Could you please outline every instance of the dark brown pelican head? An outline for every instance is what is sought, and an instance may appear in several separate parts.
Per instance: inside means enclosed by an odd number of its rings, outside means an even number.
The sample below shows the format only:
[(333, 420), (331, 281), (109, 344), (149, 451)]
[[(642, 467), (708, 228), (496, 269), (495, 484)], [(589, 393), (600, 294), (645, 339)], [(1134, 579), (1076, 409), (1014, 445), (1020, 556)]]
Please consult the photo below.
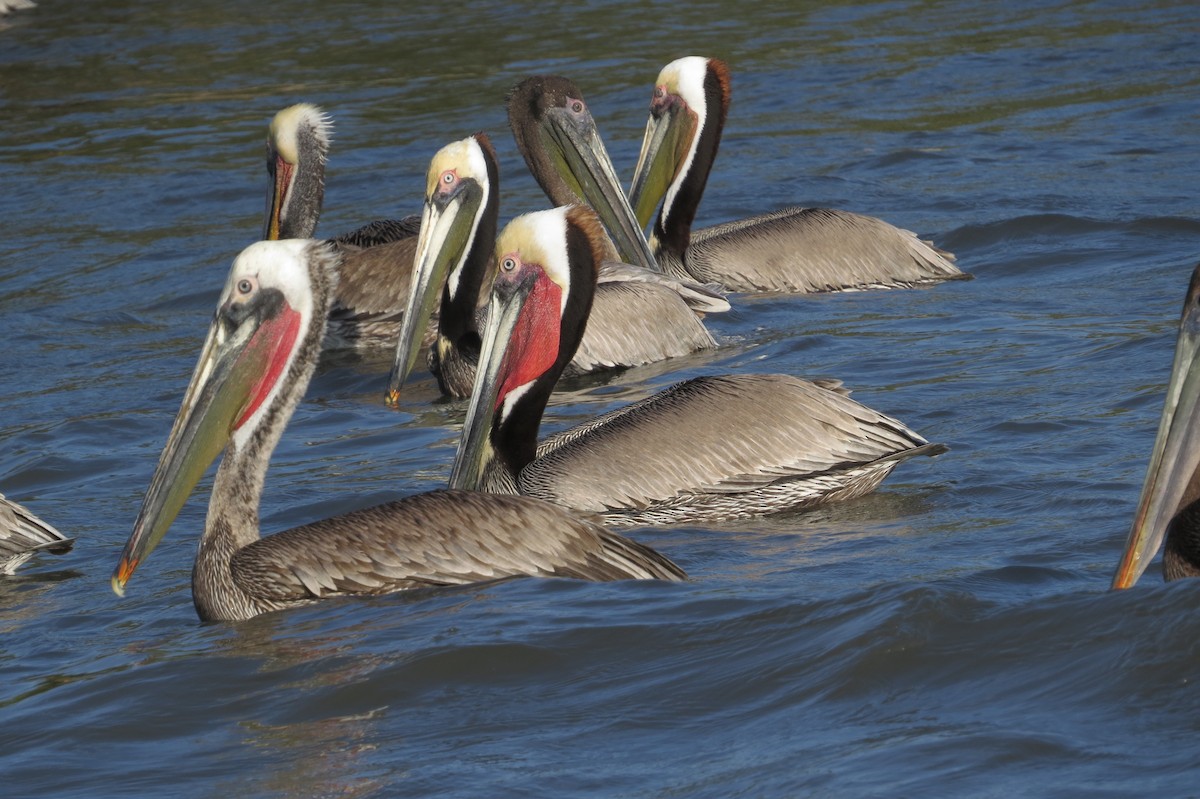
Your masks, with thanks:
[(598, 271), (604, 253), (604, 233), (598, 216), (586, 206), (572, 205), (520, 216), (510, 222), (497, 238), (495, 249), (495, 273), (482, 351), (468, 413), (450, 481), (450, 487), (475, 489), (488, 482), (489, 471), (514, 476), (534, 459), (538, 429), (550, 392), (579, 345), (591, 308)]
[(498, 215), (498, 167), (494, 150), (487, 136), (481, 132), (443, 147), (432, 159), (427, 174), (427, 188), (412, 282), (385, 401), (393, 407), (398, 400), (400, 388), (415, 363), (425, 329), (440, 296), (441, 304), (436, 352), (444, 362), (451, 349), (477, 358), (481, 343), (475, 315), (495, 239)]
[(263, 238), (269, 240), (313, 237), (323, 203), (325, 165), (331, 137), (332, 121), (319, 107), (309, 104), (297, 104), (279, 111), (270, 124), (267, 142), (267, 169), (270, 179), (268, 189)]
[(516, 85), (509, 94), (507, 104), (509, 123), (518, 146), (530, 171), (549, 198), (557, 206), (579, 203), (590, 205), (599, 215), (624, 261), (655, 271), (660, 271), (631, 209), (581, 92), (569, 79), (558, 76), (534, 76)]
[(200, 357), (119, 564), (112, 577), (112, 588), (120, 595), (133, 572), (162, 539), (194, 487), (214, 458), (228, 446), (226, 458), (242, 458), (259, 465), (260, 473), (246, 475), (261, 484), (270, 450), (277, 442), (292, 406), (300, 399), (316, 363), (337, 271), (337, 257), (328, 245), (306, 240), (261, 241), (245, 249), (234, 261)]
[(1199, 265), (1193, 273), (1183, 309), (1172, 371), (1167, 388), (1165, 404), (1138, 507), (1122, 558), (1112, 583), (1114, 589), (1128, 588), (1134, 584), (1145, 570), (1165, 537), (1164, 578), (1170, 580), (1188, 576), (1200, 576), (1200, 423), (1200, 269)]
[(659, 245), (672, 252), (682, 253), (687, 246), (691, 227), (718, 148), (730, 101), (730, 80), (728, 67), (720, 60), (693, 56), (675, 60), (663, 68), (657, 79), (650, 106), (650, 113), (630, 193), (630, 202), (642, 228), (649, 223), (661, 199), (663, 204), (653, 234)]

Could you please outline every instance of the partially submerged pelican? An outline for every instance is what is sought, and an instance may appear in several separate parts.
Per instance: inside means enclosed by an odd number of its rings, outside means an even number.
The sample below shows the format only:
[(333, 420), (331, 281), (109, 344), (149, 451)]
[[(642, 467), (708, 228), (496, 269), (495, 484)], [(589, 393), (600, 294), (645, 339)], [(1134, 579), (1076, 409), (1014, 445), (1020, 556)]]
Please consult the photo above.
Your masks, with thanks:
[(7, 499), (0, 493), (0, 575), (10, 575), (36, 553), (44, 551), (54, 554), (63, 554), (71, 550), (74, 540), (66, 537), (53, 527), (36, 516), (22, 505)]
[[(498, 169), (494, 149), (485, 134), (479, 133), (441, 148), (431, 161), (417, 257), (414, 267), (413, 289), (404, 316), (388, 391), (388, 403), (396, 403), (400, 387), (415, 363), (423, 333), (435, 309), (439, 314), (437, 339), (430, 351), (429, 364), (444, 394), (455, 397), (469, 397), (481, 346), (480, 330), (486, 319), (479, 306), (491, 284), (489, 268), (498, 220)], [(686, 285), (657, 273), (607, 260), (602, 267), (589, 325), (567, 369), (574, 373), (640, 365), (714, 346), (714, 340), (690, 305), (709, 311), (727, 310), (728, 302), (701, 287)]]
[(1135, 584), (1163, 543), (1163, 576), (1166, 581), (1200, 576), (1200, 268), (1199, 264), (1193, 272), (1183, 308), (1172, 370), (1167, 387), (1164, 408), (1134, 520), (1112, 584), (1113, 589), (1128, 588)]
[[(409, 296), (413, 260), (416, 250), (420, 218), (413, 215), (399, 220), (376, 220), (358, 229), (331, 239), (341, 255), (340, 278), (324, 345), (328, 349), (364, 349), (393, 346), (400, 327), (402, 313)], [(267, 148), (268, 193), (263, 238), (267, 240), (313, 237), (323, 204), (325, 165), (331, 140), (332, 122), (317, 105), (296, 104), (278, 112), (269, 126)]]
[(955, 256), (879, 219), (836, 209), (794, 207), (693, 231), (693, 222), (718, 148), (730, 100), (730, 83), (728, 66), (716, 59), (688, 57), (671, 62), (659, 74), (650, 107), (650, 114), (629, 197), (640, 229), (649, 223), (661, 199), (662, 206), (655, 220), (650, 245), (659, 264), (667, 274), (720, 284), (732, 292), (810, 292), (905, 287), (966, 277), (953, 263)]
[(930, 443), (898, 421), (878, 413), (833, 390), (786, 375), (748, 374), (699, 377), (556, 435), (537, 445), (538, 427), (551, 390), (582, 336), (592, 301), (598, 265), (603, 256), (603, 230), (596, 213), (579, 205), (519, 216), (499, 235), (495, 248), (496, 270), (480, 364), (450, 486), (538, 497), (598, 517), (611, 526), (674, 523), (749, 516), (806, 507), (861, 495), (874, 489), (898, 463), (917, 454), (936, 455), (946, 447)]
[(201, 475), (220, 451), (226, 451), (215, 476), (207, 520), (194, 565), (192, 587), (196, 610), (203, 620), (237, 620), (334, 596), (388, 593), (429, 586), (456, 585), (520, 575), (563, 576), (597, 580), (636, 578), (684, 579), (682, 571), (655, 551), (576, 518), (549, 503), (461, 491), (435, 491), (339, 516), (260, 538), (257, 513), (269, 458), (314, 372), (337, 279), (337, 255), (328, 244), (299, 240), (254, 243), (235, 259), (197, 365), (111, 585), (119, 595), (136, 568), (162, 539)]

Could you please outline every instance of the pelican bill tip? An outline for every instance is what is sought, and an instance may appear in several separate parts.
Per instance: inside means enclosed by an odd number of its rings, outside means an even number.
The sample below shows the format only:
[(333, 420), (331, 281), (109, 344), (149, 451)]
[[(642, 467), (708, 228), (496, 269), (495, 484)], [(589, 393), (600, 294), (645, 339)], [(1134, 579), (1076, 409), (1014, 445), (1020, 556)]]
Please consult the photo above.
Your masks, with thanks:
[(1134, 563), (1127, 565), (1123, 563), (1119, 568), (1111, 583), (1110, 590), (1125, 590), (1131, 588), (1137, 581), (1139, 575), (1137, 575)]
[(1157, 552), (1157, 547), (1152, 551), (1146, 551), (1145, 543), (1147, 539), (1144, 535), (1131, 535), (1131, 539), (1127, 544), (1112, 580), (1110, 590), (1122, 590), (1131, 588), (1137, 583), (1149, 566), (1149, 562)]
[(123, 598), (125, 595), (125, 587), (129, 579), (136, 568), (138, 561), (131, 561), (123, 557), (118, 566), (114, 571), (110, 583), (113, 592), (119, 597)]

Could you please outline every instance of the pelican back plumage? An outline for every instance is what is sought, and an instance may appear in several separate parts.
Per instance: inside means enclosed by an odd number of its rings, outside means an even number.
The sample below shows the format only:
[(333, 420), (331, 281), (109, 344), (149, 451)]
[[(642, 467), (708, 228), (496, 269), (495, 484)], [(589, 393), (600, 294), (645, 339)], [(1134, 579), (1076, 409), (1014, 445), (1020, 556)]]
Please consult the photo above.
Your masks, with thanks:
[(619, 526), (693, 522), (754, 516), (784, 510), (799, 510), (870, 493), (900, 462), (912, 456), (940, 454), (946, 447), (930, 443), (894, 418), (878, 413), (838, 392), (786, 374), (735, 374), (696, 377), (545, 440), (539, 447), (537, 458), (518, 475), (519, 492), (602, 517), (606, 525)]

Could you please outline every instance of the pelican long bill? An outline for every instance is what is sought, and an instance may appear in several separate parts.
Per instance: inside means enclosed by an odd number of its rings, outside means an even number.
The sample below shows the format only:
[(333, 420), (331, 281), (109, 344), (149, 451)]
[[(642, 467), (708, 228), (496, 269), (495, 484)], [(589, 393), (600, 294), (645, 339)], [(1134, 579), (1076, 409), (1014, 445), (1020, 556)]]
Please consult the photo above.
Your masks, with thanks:
[(690, 156), (693, 140), (697, 133), (697, 117), (670, 93), (655, 94), (630, 189), (629, 201), (639, 225), (643, 228), (650, 224), (659, 201), (667, 192), (677, 173)]
[(448, 484), (451, 489), (480, 490), (485, 464), (492, 457), (490, 437), (493, 428), (497, 402), (510, 343), (518, 327), (524, 297), (519, 291), (494, 290), (488, 308), (488, 322), (484, 332), (480, 358), (462, 433)]
[(268, 171), (271, 179), (267, 199), (267, 206), (263, 236), (263, 240), (278, 240), (280, 237), (281, 219), (284, 213), (284, 205), (287, 189), (290, 184), (295, 167), (280, 158), (268, 161)]
[(1181, 508), (1200, 497), (1200, 485), (1196, 485), (1197, 470), (1200, 465), (1200, 303), (1200, 266), (1193, 275), (1183, 311), (1172, 370), (1167, 389), (1163, 412), (1134, 521), (1112, 584), (1113, 589), (1128, 588), (1135, 584), (1159, 549), (1172, 519)]

